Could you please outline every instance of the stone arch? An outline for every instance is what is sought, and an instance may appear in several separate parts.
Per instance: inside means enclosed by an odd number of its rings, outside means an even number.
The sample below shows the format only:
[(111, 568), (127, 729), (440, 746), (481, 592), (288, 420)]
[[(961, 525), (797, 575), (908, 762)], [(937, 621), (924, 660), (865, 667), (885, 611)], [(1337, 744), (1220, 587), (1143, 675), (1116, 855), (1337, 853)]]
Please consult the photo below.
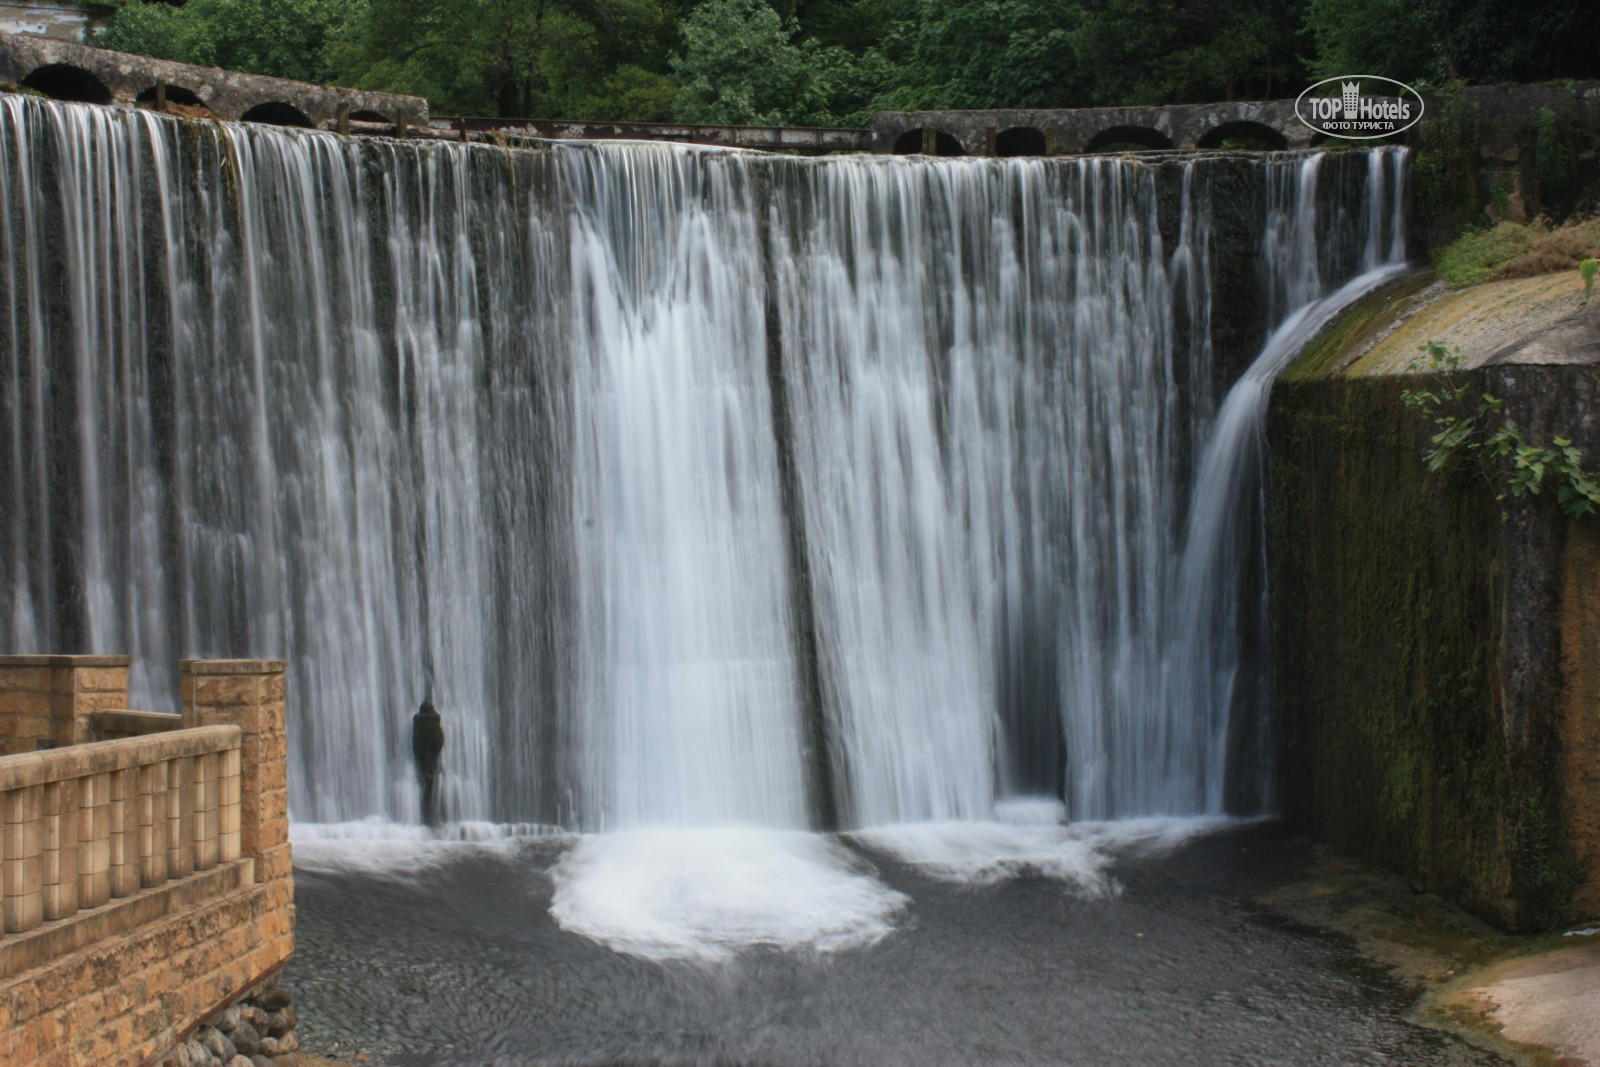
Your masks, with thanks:
[(1227, 148), (1249, 150), (1283, 150), (1288, 148), (1287, 139), (1280, 131), (1262, 123), (1244, 120), (1221, 123), (1201, 136), (1196, 147), (1203, 149)]
[[(923, 148), (924, 128), (919, 127), (901, 134), (894, 142), (892, 152), (897, 155), (922, 154)], [(966, 155), (959, 141), (953, 136), (942, 131), (935, 131), (936, 155), (949, 157)]]
[(307, 115), (292, 105), (282, 102), (273, 101), (262, 103), (250, 108), (240, 116), (242, 121), (293, 127), (311, 128), (315, 126)]
[(1157, 130), (1148, 127), (1128, 126), (1114, 126), (1097, 134), (1085, 145), (1084, 152), (1129, 150), (1160, 150), (1174, 148), (1172, 140)]
[(995, 155), (1003, 157), (1041, 156), (1046, 155), (1047, 141), (1044, 131), (1031, 127), (1012, 127), (999, 133), (995, 140)]
[[(169, 83), (166, 87), (166, 99), (168, 103), (192, 106), (206, 106), (196, 92), (187, 88)], [(149, 103), (155, 100), (157, 93), (157, 86), (150, 86), (138, 94), (135, 102), (144, 103)]]
[(351, 113), (349, 117), (351, 121), (359, 122), (382, 123), (392, 124), (393, 120), (374, 110), (362, 109)]
[(99, 104), (109, 104), (112, 100), (112, 93), (102, 80), (91, 72), (72, 65), (59, 63), (40, 66), (29, 73), (22, 81), (22, 86), (40, 92), (53, 99)]

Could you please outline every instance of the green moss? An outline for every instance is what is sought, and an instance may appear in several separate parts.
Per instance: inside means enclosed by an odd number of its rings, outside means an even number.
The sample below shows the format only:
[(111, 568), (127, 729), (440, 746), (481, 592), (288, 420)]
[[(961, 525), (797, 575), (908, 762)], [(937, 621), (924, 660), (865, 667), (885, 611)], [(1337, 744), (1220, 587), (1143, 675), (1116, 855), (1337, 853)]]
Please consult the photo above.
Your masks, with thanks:
[(1279, 381), (1292, 382), (1324, 377), (1335, 370), (1339, 361), (1360, 339), (1374, 335), (1379, 324), (1392, 317), (1400, 304), (1428, 286), (1433, 280), (1432, 275), (1422, 272), (1366, 296), (1345, 311), (1311, 343), (1302, 352), (1280, 377)]

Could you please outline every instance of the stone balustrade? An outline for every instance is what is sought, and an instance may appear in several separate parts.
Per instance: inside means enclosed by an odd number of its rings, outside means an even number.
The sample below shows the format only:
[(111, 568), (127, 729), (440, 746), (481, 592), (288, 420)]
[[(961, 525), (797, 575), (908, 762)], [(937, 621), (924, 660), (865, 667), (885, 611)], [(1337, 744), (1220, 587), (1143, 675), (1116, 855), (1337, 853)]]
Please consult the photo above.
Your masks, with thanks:
[(12, 936), (169, 882), (241, 858), (240, 806), (242, 730), (239, 726), (213, 726), (0, 758), (0, 814), (3, 818), (3, 937), (0, 941), (0, 977), (18, 971), (14, 957), (37, 963), (37, 953), (8, 952)]
[(208, 1017), (271, 985), (293, 951), (293, 887), (288, 839), (283, 661), (183, 661), (183, 716), (126, 710), (128, 657), (0, 657), (0, 734), (10, 754), (0, 756), (0, 1062), (17, 1067), (160, 1063)]

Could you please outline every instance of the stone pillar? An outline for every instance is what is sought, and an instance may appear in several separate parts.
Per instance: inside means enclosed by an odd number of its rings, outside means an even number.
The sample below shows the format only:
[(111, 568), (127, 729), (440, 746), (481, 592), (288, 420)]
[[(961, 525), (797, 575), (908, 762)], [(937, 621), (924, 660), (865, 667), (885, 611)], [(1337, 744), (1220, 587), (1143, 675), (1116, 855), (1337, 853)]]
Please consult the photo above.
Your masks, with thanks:
[(91, 717), (96, 710), (127, 707), (130, 656), (68, 655), (38, 656), (0, 656), (0, 756), (88, 742), (94, 739)]
[(184, 727), (230, 724), (241, 725), (244, 735), (238, 774), (229, 774), (230, 768), (219, 768), (219, 796), (224, 804), (236, 790), (239, 797), (239, 826), (218, 825), (221, 837), (238, 832), (241, 855), (255, 857), (258, 883), (290, 875), (291, 865), (288, 838), (284, 680), (285, 662), (280, 660), (181, 660), (182, 712)]

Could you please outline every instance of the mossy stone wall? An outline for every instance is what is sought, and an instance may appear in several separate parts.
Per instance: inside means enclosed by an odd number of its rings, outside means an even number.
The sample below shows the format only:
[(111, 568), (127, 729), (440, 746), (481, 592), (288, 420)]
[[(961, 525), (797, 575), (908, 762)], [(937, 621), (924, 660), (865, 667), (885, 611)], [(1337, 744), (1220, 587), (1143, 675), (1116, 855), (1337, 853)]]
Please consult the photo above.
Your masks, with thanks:
[[(1402, 873), (1420, 890), (1439, 893), (1504, 928), (1528, 930), (1589, 918), (1600, 908), (1600, 844), (1592, 840), (1600, 806), (1600, 674), (1585, 658), (1600, 636), (1600, 553), (1593, 549), (1595, 520), (1567, 520), (1549, 500), (1498, 502), (1489, 481), (1473, 467), (1431, 475), (1423, 458), (1435, 427), (1401, 398), (1418, 381), (1401, 375), (1343, 376), (1300, 367), (1274, 388), (1268, 430), (1272, 469), (1271, 562), (1279, 796), (1285, 818), (1341, 847)], [(1600, 459), (1600, 369), (1590, 366), (1490, 366), (1472, 372), (1475, 386), (1506, 398), (1510, 417), (1542, 440), (1565, 430)]]

